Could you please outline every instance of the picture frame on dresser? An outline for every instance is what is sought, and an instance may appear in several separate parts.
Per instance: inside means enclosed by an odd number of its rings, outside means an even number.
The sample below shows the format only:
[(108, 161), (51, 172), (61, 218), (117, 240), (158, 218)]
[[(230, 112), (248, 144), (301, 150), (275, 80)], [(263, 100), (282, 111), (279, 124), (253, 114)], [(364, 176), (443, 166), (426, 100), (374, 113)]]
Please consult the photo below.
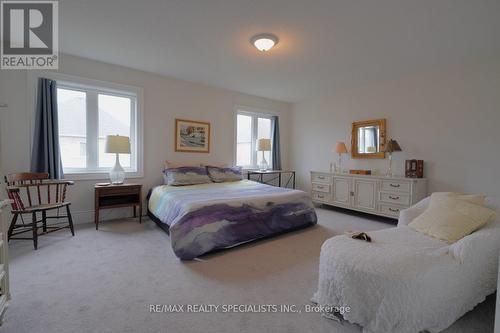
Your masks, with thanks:
[(395, 219), (399, 218), (399, 212), (415, 204), (427, 196), (427, 179), (423, 178), (412, 178), (380, 176), (374, 175), (340, 174), (317, 171), (311, 171), (311, 195), (313, 203), (328, 205)]

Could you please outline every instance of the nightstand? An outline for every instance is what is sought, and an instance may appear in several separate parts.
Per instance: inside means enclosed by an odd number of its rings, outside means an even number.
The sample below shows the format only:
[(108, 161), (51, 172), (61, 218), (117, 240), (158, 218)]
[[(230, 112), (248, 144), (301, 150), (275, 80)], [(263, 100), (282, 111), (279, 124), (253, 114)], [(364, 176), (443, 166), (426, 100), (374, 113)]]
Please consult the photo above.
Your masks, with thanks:
[(142, 184), (123, 184), (121, 185), (112, 185), (102, 186), (96, 185), (94, 186), (95, 192), (95, 222), (96, 230), (98, 229), (99, 221), (99, 211), (102, 209), (125, 207), (133, 206), (133, 214), (136, 218), (136, 205), (139, 209), (139, 223), (141, 223), (142, 209)]

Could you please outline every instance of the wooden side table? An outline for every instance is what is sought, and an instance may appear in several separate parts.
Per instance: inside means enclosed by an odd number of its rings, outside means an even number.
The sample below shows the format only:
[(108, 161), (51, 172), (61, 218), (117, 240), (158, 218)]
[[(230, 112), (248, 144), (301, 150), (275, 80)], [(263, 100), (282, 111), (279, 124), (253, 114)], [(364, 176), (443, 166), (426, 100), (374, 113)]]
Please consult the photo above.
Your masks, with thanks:
[(142, 184), (123, 184), (121, 185), (114, 185), (100, 186), (96, 185), (94, 186), (95, 192), (95, 222), (96, 230), (98, 230), (99, 220), (99, 210), (104, 209), (133, 206), (133, 214), (136, 218), (136, 206), (139, 206), (139, 223), (141, 223), (142, 209)]

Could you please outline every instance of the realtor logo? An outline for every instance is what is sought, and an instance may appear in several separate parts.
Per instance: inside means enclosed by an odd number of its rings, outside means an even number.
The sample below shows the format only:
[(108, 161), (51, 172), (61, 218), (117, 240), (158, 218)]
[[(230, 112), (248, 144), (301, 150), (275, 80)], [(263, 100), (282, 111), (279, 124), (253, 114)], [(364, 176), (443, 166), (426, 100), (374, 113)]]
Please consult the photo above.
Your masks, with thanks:
[(1, 1), (1, 40), (0, 69), (58, 69), (58, 1), (10, 1)]

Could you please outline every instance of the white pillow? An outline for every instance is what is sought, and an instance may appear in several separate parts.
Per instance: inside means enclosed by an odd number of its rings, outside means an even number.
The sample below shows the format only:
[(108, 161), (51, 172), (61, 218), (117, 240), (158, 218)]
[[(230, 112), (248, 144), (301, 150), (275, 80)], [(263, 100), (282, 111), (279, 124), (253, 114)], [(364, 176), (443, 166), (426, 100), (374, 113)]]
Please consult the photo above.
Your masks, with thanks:
[(420, 232), (451, 244), (468, 235), (485, 225), (491, 219), (495, 216), (495, 211), (477, 204), (473, 203), (477, 198), (470, 201), (461, 199), (457, 196), (451, 195), (436, 195), (432, 194), (429, 206), (424, 213), (415, 218), (408, 226)]

